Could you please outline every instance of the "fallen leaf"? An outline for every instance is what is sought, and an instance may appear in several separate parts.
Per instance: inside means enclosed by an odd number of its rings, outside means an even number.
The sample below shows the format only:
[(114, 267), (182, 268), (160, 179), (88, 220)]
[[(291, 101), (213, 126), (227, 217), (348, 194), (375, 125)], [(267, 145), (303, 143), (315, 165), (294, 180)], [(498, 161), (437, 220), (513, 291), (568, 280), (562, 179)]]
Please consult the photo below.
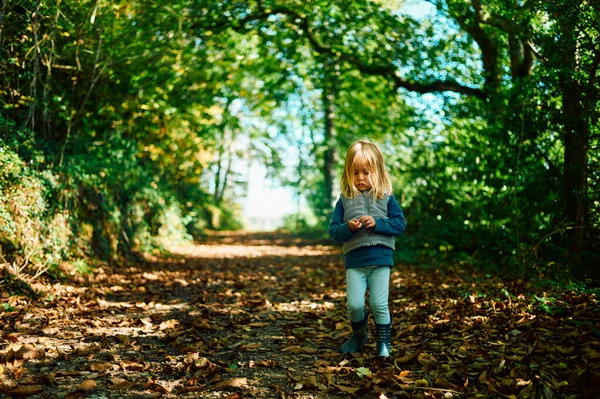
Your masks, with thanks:
[(398, 358), (394, 358), (394, 362), (397, 368), (400, 368), (396, 365), (400, 364), (404, 364), (412, 362), (415, 359), (423, 352), (424, 348), (422, 346), (421, 348), (417, 348), (414, 352), (410, 354), (406, 354), (405, 356)]
[(356, 372), (357, 374), (360, 378), (373, 376), (372, 375), (372, 372), (367, 368), (362, 367), (358, 368)]
[(247, 327), (255, 328), (264, 327), (271, 325), (273, 323), (263, 322), (256, 322), (248, 324), (247, 323)]
[(436, 379), (435, 377), (434, 384), (435, 386), (447, 389), (458, 390), (458, 387), (455, 385), (451, 383), (442, 377), (437, 377)]
[(16, 359), (30, 360), (34, 359), (45, 358), (45, 351), (42, 349), (29, 344), (25, 344), (17, 351), (15, 355)]
[(90, 379), (84, 381), (80, 384), (78, 389), (84, 391), (89, 391), (97, 387), (97, 382), (94, 380)]
[(132, 388), (138, 384), (122, 379), (118, 378), (115, 378), (111, 379), (112, 384), (108, 386), (109, 389), (118, 390), (128, 390)]
[(251, 344), (247, 344), (240, 346), (240, 349), (249, 350), (260, 348), (263, 345), (260, 343), (253, 343)]
[(109, 363), (93, 363), (88, 366), (89, 370), (99, 372), (103, 372), (109, 370), (113, 368), (113, 365)]
[(287, 352), (295, 354), (303, 354), (301, 353), (308, 354), (317, 353), (318, 351), (319, 350), (310, 347), (290, 346), (280, 350), (283, 352)]
[(20, 386), (12, 389), (8, 391), (8, 394), (12, 395), (27, 396), (37, 394), (43, 392), (43, 390), (42, 386), (38, 385), (30, 385), (26, 386)]
[(350, 387), (341, 385), (337, 385), (336, 384), (332, 385), (334, 386), (342, 391), (342, 392), (350, 394), (353, 394), (359, 390), (361, 388), (355, 387)]
[(225, 387), (246, 387), (248, 384), (247, 378), (233, 378), (223, 381), (222, 381), (213, 386), (213, 389), (219, 389)]
[(178, 325), (179, 327), (179, 321), (175, 320), (176, 319), (172, 319), (162, 322), (159, 326), (159, 330), (164, 331), (162, 330), (175, 329)]

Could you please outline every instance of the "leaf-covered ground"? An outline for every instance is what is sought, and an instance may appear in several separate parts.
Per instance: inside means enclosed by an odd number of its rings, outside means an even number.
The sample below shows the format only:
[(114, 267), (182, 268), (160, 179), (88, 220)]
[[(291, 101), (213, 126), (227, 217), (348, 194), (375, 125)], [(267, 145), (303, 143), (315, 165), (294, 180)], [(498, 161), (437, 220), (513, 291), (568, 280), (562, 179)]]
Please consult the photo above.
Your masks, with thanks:
[(199, 245), (177, 248), (173, 257), (97, 269), (94, 276), (73, 279), (77, 282), (36, 286), (45, 292), (39, 300), (1, 292), (0, 395), (7, 397), (58, 398), (323, 398), (403, 398), (408, 397), (575, 398), (600, 396), (600, 309), (595, 295), (566, 291), (537, 289), (523, 283), (464, 272), (454, 266), (436, 271), (398, 265), (392, 270), (391, 307), (394, 315), (393, 342), (396, 350), (390, 360), (375, 358), (373, 338), (360, 354), (342, 355), (337, 349), (350, 332), (345, 312), (344, 270), (339, 248), (326, 243), (273, 234), (252, 235), (232, 233), (211, 236)]

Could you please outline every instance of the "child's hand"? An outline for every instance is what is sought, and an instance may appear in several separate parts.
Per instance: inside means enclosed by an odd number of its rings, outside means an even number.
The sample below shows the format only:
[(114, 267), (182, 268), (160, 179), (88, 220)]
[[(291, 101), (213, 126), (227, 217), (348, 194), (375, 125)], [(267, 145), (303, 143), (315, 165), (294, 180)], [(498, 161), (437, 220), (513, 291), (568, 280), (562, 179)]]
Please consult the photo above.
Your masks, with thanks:
[(372, 216), (366, 215), (359, 218), (359, 221), (365, 225), (367, 229), (368, 228), (375, 228), (376, 224), (375, 220)]
[(361, 229), (362, 225), (362, 222), (358, 219), (352, 219), (348, 221), (348, 225), (349, 229), (351, 232), (355, 232)]

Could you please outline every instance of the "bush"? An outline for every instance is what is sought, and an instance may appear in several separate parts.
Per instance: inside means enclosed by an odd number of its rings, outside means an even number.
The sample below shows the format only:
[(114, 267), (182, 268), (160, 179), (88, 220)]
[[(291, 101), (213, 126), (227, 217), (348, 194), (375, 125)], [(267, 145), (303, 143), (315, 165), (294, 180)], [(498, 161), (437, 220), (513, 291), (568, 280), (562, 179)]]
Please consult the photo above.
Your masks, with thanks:
[(52, 201), (57, 179), (49, 172), (38, 172), (33, 165), (28, 165), (13, 151), (5, 147), (0, 147), (0, 248), (2, 256), (1, 264), (11, 274), (18, 277), (24, 274), (36, 277), (51, 269), (56, 269), (67, 256), (69, 243), (72, 233), (70, 226), (70, 214), (58, 208)]

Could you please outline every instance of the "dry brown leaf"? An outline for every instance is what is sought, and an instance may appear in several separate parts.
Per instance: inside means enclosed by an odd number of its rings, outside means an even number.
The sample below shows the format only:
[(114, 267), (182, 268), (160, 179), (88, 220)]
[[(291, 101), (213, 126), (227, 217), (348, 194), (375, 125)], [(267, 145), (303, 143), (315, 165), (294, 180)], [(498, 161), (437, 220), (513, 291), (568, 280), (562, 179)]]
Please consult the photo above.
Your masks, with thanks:
[(433, 384), (439, 387), (447, 389), (458, 390), (459, 388), (455, 385), (446, 380), (445, 378), (441, 377), (436, 377)]
[(200, 356), (198, 352), (193, 352), (185, 355), (183, 361), (186, 364), (191, 364), (199, 360), (199, 356)]
[(323, 374), (349, 374), (354, 373), (355, 369), (351, 367), (337, 366), (325, 366), (327, 367), (322, 367), (316, 370), (318, 373)]
[(260, 343), (253, 343), (251, 344), (247, 344), (240, 346), (240, 349), (246, 349), (244, 350), (252, 349), (256, 349), (261, 347), (263, 345)]
[(316, 376), (308, 376), (300, 382), (308, 388), (315, 388), (317, 385)]
[(58, 328), (54, 327), (46, 327), (41, 329), (41, 330), (45, 335), (49, 335), (50, 336), (58, 334), (60, 331)]
[(177, 339), (179, 338), (188, 332), (187, 330), (174, 330), (168, 333), (168, 337), (171, 339)]
[(149, 378), (145, 384), (144, 383), (144, 388), (147, 389), (151, 389), (158, 392), (163, 394), (167, 394), (171, 392), (172, 391), (168, 388), (164, 386), (159, 383), (157, 378), (155, 377), (153, 378)]
[(57, 348), (56, 351), (57, 351), (58, 359), (61, 360), (70, 360), (70, 355), (66, 352), (65, 352), (59, 348)]
[(128, 390), (132, 388), (138, 384), (122, 379), (118, 378), (114, 378), (112, 379), (111, 380), (112, 384), (108, 386), (109, 389), (118, 390)]
[(138, 319), (140, 322), (147, 327), (152, 327), (153, 325), (151, 318), (147, 317), (146, 317)]
[(77, 377), (82, 375), (82, 372), (74, 371), (59, 371), (55, 373), (56, 378), (57, 377)]
[(86, 356), (100, 349), (100, 347), (99, 343), (93, 343), (88, 345), (84, 344), (83, 344), (77, 347), (74, 351), (76, 355), (82, 356)]
[(213, 386), (213, 389), (219, 389), (225, 387), (246, 387), (248, 384), (247, 378), (233, 378), (223, 381), (222, 381)]
[(6, 333), (8, 334), (3, 334), (2, 337), (3, 338), (10, 341), (14, 343), (19, 342), (19, 336), (15, 333)]
[(13, 369), (13, 375), (15, 379), (19, 380), (24, 373), (28, 370), (23, 367), (19, 366), (16, 366), (17, 361), (16, 363), (16, 361), (14, 362), (15, 366)]
[(488, 389), (489, 392), (494, 393), (506, 399), (516, 399), (516, 396), (511, 394), (509, 395), (502, 392), (500, 387), (496, 381), (492, 378), (488, 377), (487, 379)]
[(400, 370), (400, 369), (397, 364), (403, 364), (410, 363), (422, 353), (424, 349), (424, 347), (420, 347), (422, 348), (417, 348), (414, 352), (410, 354), (406, 354), (405, 356), (398, 358), (394, 359), (394, 365), (395, 363), (397, 369)]
[(324, 376), (327, 382), (327, 386), (329, 387), (329, 386), (333, 385), (333, 375), (331, 374), (324, 374)]
[(33, 385), (38, 384), (36, 383), (55, 384), (56, 382), (56, 377), (55, 373), (51, 373), (47, 374), (43, 374), (31, 377), (30, 380), (31, 380)]
[(29, 344), (25, 344), (17, 351), (15, 355), (16, 359), (20, 359), (29, 360), (43, 358), (45, 357), (45, 351), (41, 348), (37, 348), (34, 346)]
[(159, 326), (159, 330), (163, 331), (164, 330), (170, 329), (174, 329), (179, 326), (179, 321), (175, 320), (176, 319), (172, 319), (162, 322)]
[(290, 346), (280, 350), (283, 352), (287, 352), (295, 354), (300, 354), (302, 353), (309, 354), (318, 352), (318, 350), (310, 347)]
[(152, 385), (151, 383), (150, 389), (151, 389), (163, 394), (168, 394), (172, 391), (171, 390), (163, 385), (156, 382), (155, 381)]
[(147, 367), (140, 363), (133, 361), (123, 361), (119, 363), (119, 364), (123, 370), (138, 371), (142, 371), (146, 369)]
[(297, 382), (294, 387), (293, 389), (295, 390), (299, 390), (305, 388), (311, 389), (316, 388), (317, 384), (316, 377), (314, 376), (297, 375), (295, 376), (291, 374), (288, 373), (289, 377), (296, 382)]
[(113, 365), (109, 363), (93, 363), (88, 366), (89, 370), (99, 372), (103, 372), (109, 370), (113, 368)]
[(20, 386), (12, 389), (7, 393), (11, 395), (26, 396), (37, 394), (43, 392), (43, 390), (42, 386), (38, 385), (30, 385), (26, 386)]
[(194, 326), (198, 328), (206, 329), (207, 330), (211, 330), (218, 329), (214, 327), (216, 326), (211, 325), (209, 321), (205, 319), (196, 319), (194, 322)]
[(248, 324), (247, 323), (247, 327), (255, 328), (268, 326), (272, 324), (273, 323), (263, 322), (256, 322)]
[(353, 394), (361, 388), (357, 387), (351, 387), (340, 385), (333, 384), (333, 386), (334, 386), (342, 391), (342, 392), (350, 394)]
[(94, 380), (90, 379), (84, 381), (80, 384), (78, 389), (82, 391), (89, 391), (97, 387), (97, 382)]
[(422, 365), (427, 367), (430, 366), (434, 365), (437, 361), (437, 359), (433, 356), (427, 353), (420, 353), (417, 357), (417, 361)]
[(251, 360), (249, 364), (250, 364), (250, 368), (252, 368), (256, 366), (269, 367), (273, 367), (278, 365), (277, 361), (276, 361), (273, 359), (267, 359), (257, 362), (255, 362)]
[(283, 352), (287, 352), (296, 354), (301, 353), (302, 353), (302, 348), (299, 346), (290, 346), (280, 350)]

